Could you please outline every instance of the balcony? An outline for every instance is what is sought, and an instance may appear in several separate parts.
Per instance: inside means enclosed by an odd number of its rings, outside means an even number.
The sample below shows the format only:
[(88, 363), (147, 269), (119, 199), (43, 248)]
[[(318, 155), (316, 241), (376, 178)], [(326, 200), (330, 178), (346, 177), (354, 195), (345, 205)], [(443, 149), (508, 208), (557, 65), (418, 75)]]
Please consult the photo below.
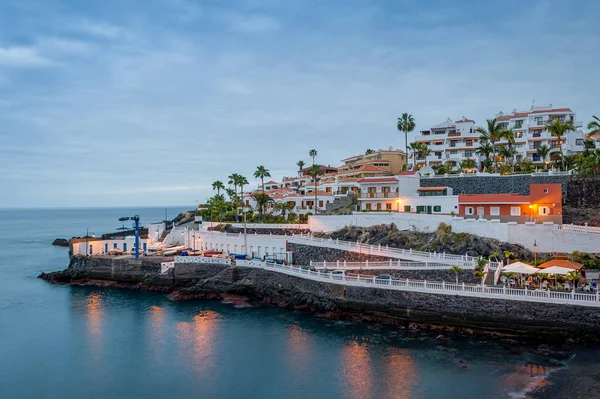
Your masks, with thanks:
[(531, 144), (528, 146), (529, 150), (533, 150), (537, 151), (537, 149), (541, 146), (539, 145), (535, 145)]
[(448, 132), (448, 137), (454, 137), (461, 136), (461, 132), (450, 132), (449, 134)]
[(376, 192), (372, 193), (361, 193), (360, 196), (361, 199), (377, 199), (396, 198), (396, 195), (397, 196), (395, 192)]

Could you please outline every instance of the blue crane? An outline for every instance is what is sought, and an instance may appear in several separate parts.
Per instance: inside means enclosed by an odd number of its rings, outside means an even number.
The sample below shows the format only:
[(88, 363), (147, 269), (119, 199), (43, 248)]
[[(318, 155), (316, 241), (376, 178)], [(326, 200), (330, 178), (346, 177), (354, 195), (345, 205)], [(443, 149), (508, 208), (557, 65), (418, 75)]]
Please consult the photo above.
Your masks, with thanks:
[(134, 251), (136, 260), (137, 259), (139, 259), (139, 228), (140, 230), (139, 221), (140, 219), (138, 215), (134, 215), (136, 216), (128, 217), (122, 217), (118, 219), (119, 221), (123, 222), (129, 220), (135, 221), (134, 222), (135, 238)]

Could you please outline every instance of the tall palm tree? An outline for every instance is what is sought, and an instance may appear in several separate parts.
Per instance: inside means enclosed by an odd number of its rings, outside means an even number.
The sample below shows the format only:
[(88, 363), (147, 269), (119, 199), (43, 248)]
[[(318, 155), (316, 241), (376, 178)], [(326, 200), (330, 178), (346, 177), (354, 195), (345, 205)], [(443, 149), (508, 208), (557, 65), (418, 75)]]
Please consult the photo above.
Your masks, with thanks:
[(305, 162), (303, 160), (299, 160), (296, 164), (299, 168), (299, 173), (301, 173), (305, 165)]
[(456, 265), (454, 266), (452, 266), (449, 270), (455, 273), (455, 281), (458, 286), (458, 275), (463, 269), (460, 267)]
[(267, 177), (271, 177), (270, 172), (269, 170), (262, 165), (259, 165), (253, 175), (255, 178), (259, 178), (261, 179), (261, 183), (263, 194), (265, 190), (264, 187), (264, 178)]
[(504, 162), (507, 163), (513, 163), (514, 161), (514, 157), (516, 153), (516, 149), (506, 146), (500, 146), (498, 150), (499, 154), (504, 158)]
[(477, 155), (484, 156), (485, 160), (481, 164), (485, 167), (482, 169), (487, 170), (491, 162), (490, 157), (494, 150), (491, 144), (487, 141), (481, 141), (479, 146), (477, 150), (475, 151)]
[(591, 135), (600, 134), (600, 118), (596, 116), (593, 116), (594, 120), (588, 123), (587, 128), (591, 130), (589, 131), (591, 132), (587, 133)]
[(408, 137), (407, 139), (408, 132), (412, 132), (416, 126), (415, 121), (412, 115), (407, 113), (403, 113), (399, 119), (398, 117), (397, 124), (397, 130), (405, 133), (405, 154), (408, 154)]
[(511, 129), (505, 129), (502, 134), (502, 138), (506, 140), (507, 142), (507, 147), (511, 150), (512, 154), (510, 157), (511, 159), (511, 163), (514, 163), (514, 155), (516, 155), (516, 150), (514, 150), (513, 146), (514, 146), (516, 142), (515, 137), (515, 132)]
[(236, 173), (232, 173), (232, 174), (228, 176), (229, 181), (228, 182), (229, 185), (233, 185), (234, 187), (235, 197), (234, 203), (237, 203), (237, 195), (239, 183), (239, 178), (241, 177), (240, 175)]
[(546, 159), (550, 152), (550, 149), (548, 145), (542, 144), (536, 149), (537, 153), (541, 157), (544, 164), (545, 171), (547, 169), (546, 164)]
[(468, 158), (459, 163), (459, 166), (461, 170), (471, 170), (475, 168), (476, 168), (477, 164), (475, 160)]
[(314, 166), (315, 163), (315, 158), (317, 157), (318, 153), (316, 149), (311, 149), (309, 152), (309, 156), (312, 157), (312, 162)]
[(419, 154), (420, 155), (424, 157), (425, 161), (425, 165), (427, 166), (427, 156), (431, 154), (432, 151), (426, 143), (420, 143)]
[(229, 188), (226, 188), (225, 191), (226, 193), (229, 197), (231, 203), (234, 204), (236, 203), (237, 196), (237, 192), (233, 189)]
[(216, 181), (212, 183), (212, 188), (213, 190), (217, 190), (217, 195), (220, 195), (220, 190), (225, 189), (224, 183), (220, 181)]
[(577, 130), (574, 124), (571, 120), (562, 121), (556, 117), (554, 120), (550, 121), (545, 125), (544, 130), (550, 132), (550, 134), (558, 139), (559, 149), (562, 156), (563, 152), (562, 145), (563, 142), (562, 137), (569, 132), (573, 132)]
[(497, 122), (495, 118), (493, 119), (487, 119), (487, 129), (480, 127), (476, 128), (475, 132), (480, 134), (480, 141), (485, 142), (491, 143), (495, 169), (497, 168), (496, 143), (503, 138), (505, 129), (502, 128)]
[(315, 215), (318, 211), (318, 201), (317, 203), (318, 195), (317, 188), (318, 176), (323, 174), (319, 165), (313, 164), (308, 170), (308, 175), (312, 177), (314, 181), (314, 185), (315, 203), (314, 205)]

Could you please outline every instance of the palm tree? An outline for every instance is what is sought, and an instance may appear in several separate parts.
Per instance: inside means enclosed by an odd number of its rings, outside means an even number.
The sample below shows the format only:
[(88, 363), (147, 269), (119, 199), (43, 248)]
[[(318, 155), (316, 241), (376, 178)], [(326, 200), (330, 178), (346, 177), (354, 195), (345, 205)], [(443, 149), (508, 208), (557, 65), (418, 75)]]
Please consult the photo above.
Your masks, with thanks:
[(488, 273), (483, 271), (477, 270), (475, 271), (474, 272), (474, 276), (480, 278), (481, 278), (481, 283), (483, 286), (485, 279), (485, 278)]
[(565, 276), (566, 279), (573, 282), (573, 287), (575, 291), (577, 288), (577, 282), (583, 277), (581, 273), (577, 270), (573, 270), (566, 275)]
[(230, 202), (234, 204), (236, 203), (237, 196), (237, 192), (234, 190), (230, 188), (226, 188), (225, 191), (226, 193), (229, 197), (230, 198)]
[(220, 190), (225, 189), (225, 188), (224, 184), (220, 181), (216, 181), (212, 183), (212, 188), (213, 190), (217, 190), (217, 195), (220, 195)]
[[(483, 270), (488, 262), (488, 259), (481, 257), (477, 259), (477, 266), (476, 270)], [(499, 257), (499, 253), (495, 252), (493, 252), (490, 256), (491, 259), (492, 255), (497, 254), (498, 254)]]
[(264, 178), (267, 177), (271, 177), (270, 173), (271, 172), (262, 165), (259, 165), (253, 175), (256, 178), (260, 178), (261, 180), (262, 191), (264, 194), (265, 189), (264, 188)]
[(466, 159), (459, 163), (460, 170), (471, 170), (475, 168), (476, 168), (477, 165), (475, 160), (468, 158)]
[(216, 195), (208, 199), (207, 203), (210, 215), (212, 216), (215, 211), (217, 214), (217, 221), (220, 222), (220, 216), (226, 205), (225, 202), (223, 195), (217, 194)]
[(455, 281), (457, 285), (458, 283), (458, 275), (463, 269), (460, 267), (456, 265), (454, 266), (453, 266), (449, 269), (450, 271), (455, 273)]
[(228, 179), (229, 179), (228, 184), (234, 186), (235, 197), (234, 203), (237, 203), (237, 191), (239, 184), (239, 182), (241, 175), (237, 174), (238, 173), (234, 173), (230, 175), (229, 174)]
[(308, 170), (308, 175), (312, 177), (314, 181), (315, 204), (314, 205), (315, 215), (318, 211), (317, 201), (318, 197), (317, 186), (318, 176), (323, 174), (319, 165), (313, 164)]
[(545, 125), (544, 130), (548, 131), (553, 136), (557, 138), (557, 144), (559, 145), (560, 153), (563, 154), (562, 144), (563, 142), (562, 137), (569, 132), (577, 131), (573, 121), (569, 120), (565, 121), (561, 121), (561, 120), (557, 118), (551, 121), (550, 121)]
[(315, 158), (317, 157), (318, 153), (316, 149), (311, 149), (309, 152), (309, 156), (312, 157), (312, 162), (314, 166), (315, 163)]
[(504, 256), (507, 262), (509, 262), (511, 257), (515, 254), (514, 253), (508, 250), (504, 250), (503, 253)]
[(365, 155), (368, 155), (374, 153), (375, 151), (371, 149), (368, 149), (365, 151)]
[(287, 211), (291, 211), (295, 208), (293, 203), (285, 202), (278, 202), (280, 203), (275, 203), (273, 206), (274, 209), (280, 212), (283, 217), (283, 218), (287, 220), (286, 215)]
[(596, 117), (598, 116), (593, 116), (594, 120), (588, 123), (587, 128), (590, 129), (589, 135), (593, 135), (600, 134), (600, 118)]
[(495, 118), (493, 119), (487, 119), (487, 129), (480, 127), (476, 128), (476, 132), (480, 134), (480, 141), (485, 142), (491, 143), (492, 151), (492, 157), (493, 155), (495, 169), (497, 168), (496, 147), (496, 143), (503, 138), (505, 134), (504, 131), (505, 131), (497, 122)]
[(414, 143), (410, 143), (409, 147), (413, 152), (413, 162), (412, 169), (415, 170), (416, 170), (416, 154), (420, 148), (420, 143), (416, 142), (412, 142)]
[(584, 147), (584, 153), (587, 154), (591, 151), (590, 150), (597, 148), (594, 140), (586, 139), (583, 141)]
[(545, 171), (547, 168), (546, 163), (546, 159), (549, 153), (550, 153), (550, 149), (548, 145), (542, 144), (537, 149), (537, 154), (541, 157), (544, 164)]
[(408, 137), (407, 139), (408, 132), (412, 132), (416, 126), (413, 116), (407, 113), (403, 113), (399, 119), (398, 117), (397, 123), (397, 127), (398, 131), (404, 132), (405, 136), (405, 154), (408, 154)]
[(440, 175), (445, 174), (449, 174), (451, 171), (452, 167), (447, 163), (446, 164), (442, 164), (438, 166), (437, 167), (436, 173)]
[(273, 199), (268, 195), (264, 193), (256, 193), (251, 196), (255, 201), (257, 205), (258, 211), (259, 209), (260, 220), (262, 223), (262, 218), (266, 207), (269, 203), (273, 202)]
[(305, 165), (305, 162), (303, 160), (299, 160), (296, 164), (299, 168), (299, 173), (301, 173)]
[(481, 141), (480, 144), (479, 148), (475, 151), (478, 155), (486, 157), (483, 163), (481, 164), (485, 167), (482, 169), (487, 170), (487, 168), (491, 162), (490, 160), (490, 156), (493, 152), (494, 149), (490, 143), (486, 141)]
[(560, 162), (565, 171), (567, 171), (571, 170), (575, 168), (577, 164), (577, 156), (575, 155), (565, 155), (564, 157), (563, 155), (561, 162)]
[(516, 274), (513, 272), (501, 272), (501, 276), (505, 277), (507, 279), (505, 280), (509, 280)]
[(516, 150), (513, 148), (506, 146), (501, 146), (498, 151), (500, 155), (504, 158), (504, 162), (512, 164), (514, 161), (514, 155), (516, 154)]

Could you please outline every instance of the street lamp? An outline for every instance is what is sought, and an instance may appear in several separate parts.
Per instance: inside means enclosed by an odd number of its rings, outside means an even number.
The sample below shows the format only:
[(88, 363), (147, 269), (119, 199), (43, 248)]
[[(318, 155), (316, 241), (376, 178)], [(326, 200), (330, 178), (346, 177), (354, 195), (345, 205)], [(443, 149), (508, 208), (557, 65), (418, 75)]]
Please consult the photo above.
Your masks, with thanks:
[(534, 252), (534, 267), (537, 267), (537, 243), (535, 239), (534, 242), (533, 246)]
[(401, 197), (396, 200), (397, 204), (397, 210), (398, 214), (400, 212), (400, 208), (402, 201), (402, 197)]
[[(86, 229), (86, 256), (89, 255), (89, 229)], [(92, 233), (92, 238), (94, 238), (96, 237), (95, 233)]]

